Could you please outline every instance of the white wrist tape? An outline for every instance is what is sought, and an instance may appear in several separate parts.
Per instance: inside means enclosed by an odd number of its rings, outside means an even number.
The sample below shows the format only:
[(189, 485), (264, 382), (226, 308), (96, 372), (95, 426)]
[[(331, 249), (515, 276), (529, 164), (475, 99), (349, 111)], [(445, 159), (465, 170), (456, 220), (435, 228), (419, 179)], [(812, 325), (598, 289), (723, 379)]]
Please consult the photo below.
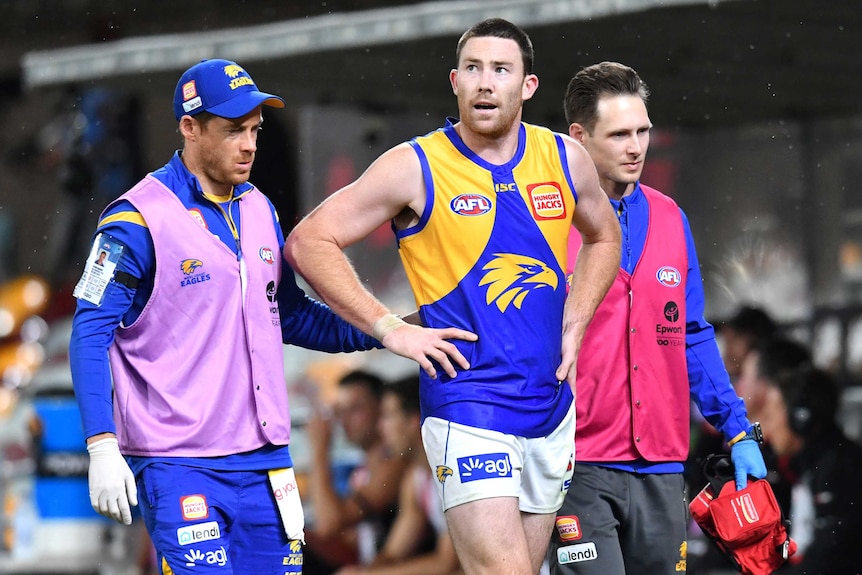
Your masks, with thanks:
[(379, 341), (382, 341), (384, 337), (396, 329), (404, 325), (408, 324), (398, 316), (393, 314), (386, 314), (377, 320), (372, 327), (372, 336)]

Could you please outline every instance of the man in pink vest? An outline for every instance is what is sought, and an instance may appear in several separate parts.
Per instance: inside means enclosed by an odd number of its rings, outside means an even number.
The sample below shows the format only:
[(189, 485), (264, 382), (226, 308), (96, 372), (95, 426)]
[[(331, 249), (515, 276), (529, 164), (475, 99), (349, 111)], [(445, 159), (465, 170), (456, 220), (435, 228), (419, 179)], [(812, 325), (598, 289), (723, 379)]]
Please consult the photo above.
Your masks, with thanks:
[[(619, 273), (587, 329), (578, 360), (576, 407), (576, 469), (564, 503), (558, 514), (548, 558), (552, 574), (648, 575), (685, 572), (687, 511), (682, 471), (688, 454), (691, 399), (731, 445), (737, 488), (745, 486), (747, 476), (764, 477), (767, 472), (755, 437), (759, 428), (748, 421), (744, 404), (734, 392), (717, 347), (713, 327), (703, 318), (704, 298), (696, 251), (686, 216), (671, 198), (639, 182), (652, 129), (646, 107), (648, 89), (634, 70), (618, 63), (604, 62), (580, 70), (569, 83), (564, 102), (569, 134), (586, 148), (596, 165), (600, 182), (618, 216), (622, 231), (622, 255)], [(571, 234), (568, 269), (573, 269), (579, 247), (578, 234)]]

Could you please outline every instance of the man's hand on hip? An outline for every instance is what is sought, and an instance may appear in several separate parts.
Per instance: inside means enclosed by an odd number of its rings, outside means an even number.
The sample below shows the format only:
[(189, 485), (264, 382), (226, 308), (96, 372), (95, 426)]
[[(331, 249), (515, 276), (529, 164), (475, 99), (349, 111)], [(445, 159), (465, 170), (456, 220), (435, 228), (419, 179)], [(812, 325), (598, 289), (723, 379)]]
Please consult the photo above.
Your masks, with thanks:
[(459, 339), (467, 341), (476, 341), (479, 337), (471, 332), (456, 328), (426, 328), (403, 323), (382, 337), (379, 341), (388, 349), (394, 353), (416, 361), (425, 372), (432, 378), (436, 378), (437, 374), (432, 360), (437, 362), (444, 371), (451, 377), (455, 377), (457, 373), (454, 364), (465, 370), (470, 368), (469, 363), (454, 344), (447, 339)]

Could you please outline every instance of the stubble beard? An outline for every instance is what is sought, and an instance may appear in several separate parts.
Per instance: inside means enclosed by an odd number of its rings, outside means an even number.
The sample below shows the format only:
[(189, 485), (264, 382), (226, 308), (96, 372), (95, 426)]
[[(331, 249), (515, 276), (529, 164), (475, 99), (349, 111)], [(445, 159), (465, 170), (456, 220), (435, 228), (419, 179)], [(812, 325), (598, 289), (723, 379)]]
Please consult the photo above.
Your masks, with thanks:
[(213, 154), (206, 157), (205, 172), (210, 179), (215, 183), (232, 186), (236, 186), (246, 183), (249, 179), (250, 175), (250, 171), (240, 173), (233, 169), (234, 162), (228, 162), (216, 154)]
[(471, 131), (480, 136), (489, 139), (494, 139), (502, 137), (508, 134), (515, 119), (515, 114), (502, 112), (499, 106), (495, 111), (497, 115), (487, 119), (478, 119), (475, 109), (471, 108), (470, 113), (466, 115), (467, 121), (465, 122), (467, 126)]

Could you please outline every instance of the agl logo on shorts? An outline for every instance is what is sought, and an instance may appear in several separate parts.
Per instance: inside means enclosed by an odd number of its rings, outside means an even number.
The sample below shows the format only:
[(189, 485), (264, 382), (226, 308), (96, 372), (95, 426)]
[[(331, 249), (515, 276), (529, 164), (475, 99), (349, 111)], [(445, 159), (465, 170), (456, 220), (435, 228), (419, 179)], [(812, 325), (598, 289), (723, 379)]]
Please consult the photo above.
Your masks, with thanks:
[(457, 458), (460, 479), (462, 483), (485, 479), (507, 477), (512, 477), (512, 466), (508, 454), (504, 453), (491, 453), (465, 457)]
[(222, 567), (226, 565), (228, 559), (224, 545), (215, 550), (204, 552), (198, 549), (192, 549), (183, 555), (186, 560), (186, 566), (193, 567), (198, 563), (204, 563), (210, 565), (217, 565)]

